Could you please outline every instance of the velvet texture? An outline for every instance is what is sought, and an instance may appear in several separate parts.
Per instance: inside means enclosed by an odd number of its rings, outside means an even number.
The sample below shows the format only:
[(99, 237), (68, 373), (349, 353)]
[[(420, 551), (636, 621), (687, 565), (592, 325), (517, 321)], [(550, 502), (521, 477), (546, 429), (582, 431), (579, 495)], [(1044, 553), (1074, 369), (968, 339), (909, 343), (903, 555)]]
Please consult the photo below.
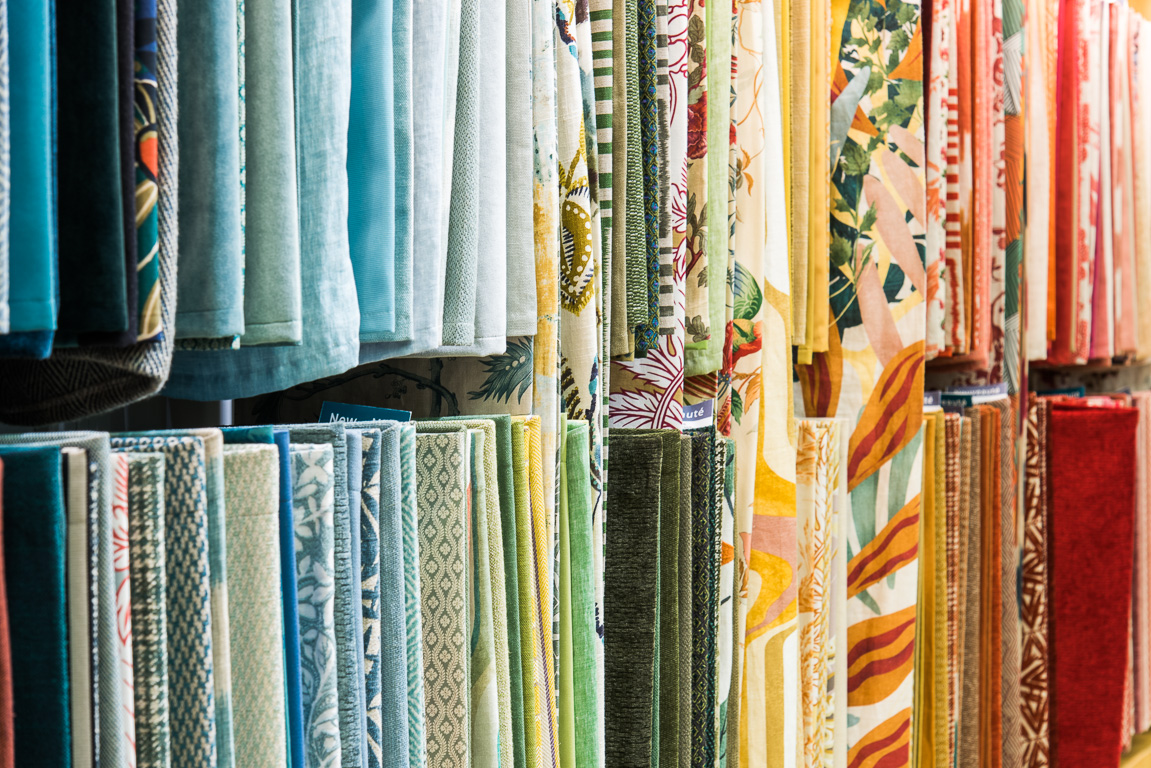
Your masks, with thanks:
[(1120, 758), (1130, 612), (1134, 514), (1136, 437), (1138, 414), (1135, 409), (1100, 409), (1058, 404), (1052, 409), (1047, 456), (1050, 468), (1050, 636), (1051, 744), (1053, 765), (1117, 767)]
[(47, 768), (71, 768), (67, 621), (65, 601), (65, 519), (60, 448), (53, 446), (34, 448), (5, 448), (0, 451), (5, 467), (4, 485), (5, 577), (8, 584), (38, 584), (36, 590), (14, 590), (9, 598), (11, 656), (21, 661), (12, 668), (13, 707), (21, 714), (14, 723), (15, 764), (43, 766)]

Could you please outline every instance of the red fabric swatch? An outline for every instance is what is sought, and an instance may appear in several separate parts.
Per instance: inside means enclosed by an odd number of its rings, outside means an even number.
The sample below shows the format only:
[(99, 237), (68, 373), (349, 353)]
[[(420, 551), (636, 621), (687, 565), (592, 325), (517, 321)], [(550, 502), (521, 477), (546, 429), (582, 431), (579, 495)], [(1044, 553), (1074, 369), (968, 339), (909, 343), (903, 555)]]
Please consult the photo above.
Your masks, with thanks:
[(1050, 488), (1049, 553), (1051, 735), (1052, 766), (1107, 768), (1120, 765), (1131, 597), (1138, 411), (1127, 408), (1102, 408), (1068, 404), (1053, 404), (1048, 449)]
[(13, 768), (15, 764), (14, 739), (14, 716), (11, 657), (9, 639), (8, 612), (3, 553), (2, 509), (3, 463), (0, 461), (0, 768)]

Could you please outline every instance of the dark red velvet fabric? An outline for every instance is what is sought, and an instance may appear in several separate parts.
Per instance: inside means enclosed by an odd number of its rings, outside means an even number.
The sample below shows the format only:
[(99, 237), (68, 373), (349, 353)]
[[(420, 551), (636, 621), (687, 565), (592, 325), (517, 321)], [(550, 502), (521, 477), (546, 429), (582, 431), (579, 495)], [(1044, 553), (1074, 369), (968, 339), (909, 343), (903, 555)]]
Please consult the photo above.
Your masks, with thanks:
[(1051, 741), (1052, 765), (1058, 768), (1114, 768), (1120, 763), (1131, 593), (1136, 470), (1137, 410), (1126, 408), (1093, 408), (1070, 404), (1053, 404), (1048, 450), (1051, 495), (1049, 553)]
[(4, 570), (2, 521), (3, 521), (2, 495), (3, 481), (3, 463), (0, 461), (0, 768), (13, 768), (15, 764), (13, 686), (9, 634), (8, 611)]

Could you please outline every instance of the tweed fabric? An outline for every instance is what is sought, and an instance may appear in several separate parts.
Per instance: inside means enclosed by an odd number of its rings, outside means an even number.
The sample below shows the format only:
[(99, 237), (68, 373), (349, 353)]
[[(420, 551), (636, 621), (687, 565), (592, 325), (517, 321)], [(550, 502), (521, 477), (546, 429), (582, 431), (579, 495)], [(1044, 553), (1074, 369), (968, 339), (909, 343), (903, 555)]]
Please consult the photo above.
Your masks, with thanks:
[(341, 765), (340, 702), (338, 684), (338, 648), (334, 617), (335, 552), (334, 508), (336, 477), (333, 447), (329, 444), (293, 444), (290, 450), (291, 460), (293, 512), (297, 561), (297, 588), (301, 645), (301, 685), (304, 725), (305, 765), (320, 768), (335, 768)]
[(1047, 459), (1049, 404), (1032, 394), (1029, 400), (1026, 427), (1026, 462), (1024, 472), (1024, 504), (1020, 572), (1020, 593), (1019, 597), (1021, 640), (1020, 699), (1023, 748), (1021, 764), (1024, 768), (1045, 768), (1050, 765), (1049, 630), (1048, 558), (1049, 471)]
[(235, 659), (233, 683), (236, 764), (246, 766), (283, 766), (288, 758), (282, 640), (283, 627), (280, 594), (279, 514), (279, 461), (276, 447), (265, 445), (229, 445), (223, 454), (227, 526), (230, 606), (239, 620), (231, 624), (230, 637)]
[(38, 584), (37, 590), (12, 590), (8, 600), (11, 657), (21, 661), (12, 667), (13, 704), (16, 712), (14, 735), (15, 764), (66, 768), (71, 765), (68, 653), (65, 559), (66, 520), (61, 453), (58, 445), (33, 448), (7, 447), (0, 452), (4, 465), (4, 554), (6, 582), (10, 584)]
[(631, 479), (628, 483), (609, 487), (606, 512), (605, 595), (605, 625), (613, 628), (605, 637), (605, 737), (606, 765), (630, 768), (648, 768), (657, 758), (652, 740), (653, 707), (657, 669), (654, 663), (657, 634), (659, 555), (659, 526), (663, 436), (654, 434), (612, 436), (612, 462), (616, 470)]
[(429, 765), (465, 768), (468, 764), (469, 747), (468, 726), (468, 671), (466, 632), (467, 587), (466, 582), (466, 458), (464, 433), (417, 435), (417, 503), (421, 551), (441, 553), (439, 557), (421, 557), (420, 563), (425, 699), (427, 723), (427, 759)]
[(416, 471), (416, 433), (414, 424), (403, 424), (400, 428), (400, 457), (401, 513), (405, 620), (405, 641), (407, 662), (406, 677), (409, 768), (424, 768), (426, 761), (426, 739), (423, 676), (423, 634), (422, 625), (419, 541)]
[(349, 460), (345, 425), (341, 423), (285, 426), (293, 443), (330, 444), (333, 452), (332, 475), (333, 486), (334, 572), (335, 578), (334, 611), (339, 689), (339, 731), (341, 743), (340, 761), (344, 768), (363, 768), (362, 755), (364, 720), (360, 704), (363, 693), (363, 674), (357, 670), (357, 640), (362, 641), (362, 634), (358, 638), (355, 618), (362, 615), (361, 606), (352, 598), (359, 581), (353, 569), (352, 544), (352, 516), (348, 491)]
[(165, 528), (168, 552), (166, 605), (168, 616), (170, 714), (172, 723), (172, 764), (185, 760), (198, 764), (216, 762), (216, 753), (207, 497), (203, 439), (196, 437), (112, 437), (112, 448), (117, 451), (161, 453), (165, 458)]
[(120, 701), (119, 675), (117, 669), (119, 662), (119, 650), (116, 646), (114, 576), (112, 530), (112, 484), (107, 481), (110, 471), (109, 437), (106, 433), (77, 431), (73, 432), (36, 433), (0, 435), (0, 445), (50, 445), (58, 447), (70, 446), (86, 450), (90, 461), (97, 465), (88, 472), (97, 489), (95, 514), (89, 516), (95, 521), (98, 544), (95, 578), (97, 606), (93, 612), (97, 620), (97, 630), (92, 634), (97, 641), (96, 662), (91, 671), (97, 680), (99, 722), (96, 726), (99, 734), (98, 752), (101, 760), (110, 760), (112, 764), (120, 764), (122, 724), (125, 711)]
[[(68, 643), (68, 687), (72, 758), (76, 765), (91, 764), (96, 758), (95, 748), (98, 732), (94, 732), (95, 712), (98, 707), (98, 693), (95, 688), (92, 664), (95, 658), (92, 633), (95, 629), (93, 611), (97, 607), (89, 598), (89, 544), (88, 465), (86, 451), (66, 446), (62, 451), (66, 529), (65, 538), (65, 564)], [(71, 649), (85, 649), (77, 653)]]
[(137, 768), (165, 768), (171, 764), (171, 740), (169, 716), (167, 615), (164, 609), (167, 583), (164, 489), (164, 459), (160, 455), (148, 453), (125, 453), (129, 468), (128, 509), (129, 518), (132, 604), (131, 608), (134, 684), (134, 710), (136, 761)]

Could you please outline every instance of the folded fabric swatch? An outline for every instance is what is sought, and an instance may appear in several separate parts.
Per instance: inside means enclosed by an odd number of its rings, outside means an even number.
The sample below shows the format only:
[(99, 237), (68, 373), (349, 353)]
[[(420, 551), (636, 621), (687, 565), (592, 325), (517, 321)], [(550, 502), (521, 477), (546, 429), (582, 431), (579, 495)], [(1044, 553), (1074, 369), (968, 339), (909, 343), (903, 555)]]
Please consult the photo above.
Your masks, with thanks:
[(692, 676), (692, 715), (691, 724), (693, 751), (692, 763), (709, 764), (714, 761), (717, 750), (715, 724), (715, 714), (717, 702), (715, 681), (718, 677), (719, 593), (721, 510), (716, 504), (715, 491), (717, 465), (716, 433), (713, 428), (691, 430), (693, 459), (692, 470), (693, 527), (692, 535), (693, 601), (691, 618), (693, 627)]
[(136, 765), (140, 768), (163, 768), (171, 764), (171, 743), (168, 690), (168, 637), (165, 601), (167, 586), (164, 486), (164, 459), (160, 455), (144, 453), (125, 453), (129, 467), (128, 509), (130, 530), (129, 555), (132, 565), (132, 600), (131, 621), (133, 652)]
[(286, 431), (278, 430), (273, 434), (279, 462), (279, 532), (282, 618), (284, 627), (284, 657), (290, 765), (304, 765), (304, 728), (301, 673), (300, 626), (296, 575), (297, 569), (293, 507), (293, 490), (289, 435)]
[(653, 704), (656, 694), (654, 653), (657, 641), (660, 500), (663, 436), (655, 434), (612, 435), (612, 471), (624, 474), (631, 480), (608, 493), (606, 509), (607, 522), (605, 564), (604, 624), (614, 629), (605, 635), (605, 748), (607, 765), (646, 768), (658, 758), (652, 753)]
[(363, 340), (375, 340), (379, 334), (393, 332), (395, 328), (395, 157), (392, 14), (392, 0), (352, 0), (351, 90), (348, 142), (349, 244), (360, 310), (360, 335)]
[(55, 165), (55, 152), (50, 138), (53, 134), (55, 85), (53, 75), (55, 65), (54, 18), (51, 2), (7, 3), (5, 11), (8, 31), (11, 181), (9, 251), (27, 255), (10, 261), (8, 302), (9, 312), (8, 335), (0, 340), (0, 355), (20, 354), (37, 339), (42, 339), (31, 352), (37, 357), (47, 357), (51, 350), (52, 333), (57, 325), (57, 289)]
[(414, 147), (412, 106), (413, 102), (412, 51), (413, 35), (412, 25), (413, 9), (411, 0), (395, 0), (392, 4), (392, 34), (394, 111), (393, 116), (395, 170), (394, 301), (394, 328), (389, 338), (398, 342), (411, 339), (413, 313), (417, 303), (413, 299), (414, 264), (413, 259), (413, 198), (413, 151)]
[(162, 454), (165, 459), (165, 528), (167, 548), (167, 589), (165, 600), (168, 622), (169, 683), (171, 723), (171, 752), (173, 765), (189, 759), (196, 764), (216, 758), (216, 743), (211, 602), (206, 479), (203, 440), (198, 437), (116, 437), (112, 439), (112, 449), (125, 452)]
[(135, 81), (131, 96), (134, 109), (131, 114), (135, 143), (129, 158), (135, 161), (135, 198), (133, 202), (135, 229), (132, 234), (137, 260), (128, 275), (136, 274), (136, 306), (129, 305), (129, 310), (137, 313), (137, 342), (153, 339), (164, 333), (161, 315), (161, 289), (159, 277), (158, 209), (159, 179), (158, 155), (159, 145), (159, 99), (157, 89), (157, 17), (156, 0), (143, 0), (134, 3), (134, 28), (133, 33)]
[(122, 257), (125, 264), (127, 329), (117, 338), (111, 337), (106, 340), (125, 346), (136, 343), (139, 329), (139, 292), (135, 189), (136, 182), (135, 77), (135, 56), (137, 44), (135, 38), (136, 0), (116, 0), (116, 33), (118, 102), (119, 174), (121, 206), (121, 222), (124, 246)]
[[(368, 765), (374, 768), (380, 765), (381, 748), (380, 727), (381, 718), (380, 681), (380, 545), (379, 536), (381, 447), (379, 430), (361, 429), (360, 431), (362, 446), (361, 488), (357, 497), (359, 503), (361, 604), (362, 608), (363, 638)], [(406, 747), (402, 754), (406, 757)], [(406, 738), (406, 726), (403, 733)]]
[(694, 667), (691, 663), (694, 639), (694, 626), (690, 619), (694, 600), (693, 585), (693, 521), (694, 517), (693, 496), (690, 484), (693, 462), (692, 435), (682, 433), (679, 446), (681, 480), (678, 561), (678, 590), (679, 616), (686, 618), (679, 623), (679, 658), (688, 662), (679, 664), (679, 722), (687, 725), (679, 729), (679, 767), (690, 768), (692, 751), (692, 730), (690, 726), (692, 716)]
[(94, 654), (97, 660), (92, 669), (98, 693), (98, 752), (101, 761), (107, 760), (114, 765), (122, 764), (122, 733), (125, 710), (120, 701), (121, 692), (118, 669), (120, 654), (117, 644), (112, 531), (112, 491), (109, 437), (106, 433), (77, 431), (69, 432), (14, 434), (0, 435), (0, 445), (27, 445), (81, 448), (86, 451), (90, 462), (89, 475), (96, 488), (96, 511), (90, 518), (95, 520), (97, 545), (96, 590), (96, 608), (97, 630), (92, 635), (98, 640)]
[[(134, 688), (131, 620), (132, 616), (131, 571), (130, 547), (131, 535), (129, 521), (129, 458), (123, 454), (114, 454), (111, 461), (113, 492), (112, 517), (114, 540), (120, 543), (115, 548), (113, 561), (115, 581), (117, 641), (120, 651), (120, 670), (121, 702), (125, 710), (123, 721), (124, 757), (126, 766), (137, 765), (134, 704)], [(95, 587), (93, 582), (88, 589)]]
[(238, 398), (274, 391), (351, 369), (358, 359), (358, 311), (347, 241), (348, 197), (346, 179), (348, 106), (350, 99), (351, 5), (347, 0), (331, 4), (295, 4), (293, 19), (297, 192), (300, 211), (301, 274), (315, 277), (302, 285), (303, 336), (300, 346), (247, 347), (232, 351), (181, 351), (173, 364), (167, 395), (202, 400)]
[(241, 218), (240, 145), (236, 25), (237, 4), (228, 0), (179, 5), (177, 44), (182, 51), (197, 51), (197, 56), (185, 56), (179, 63), (179, 126), (181, 154), (179, 204), (180, 209), (178, 306), (175, 322), (176, 339), (221, 339), (244, 334), (244, 252)]
[(207, 531), (212, 629), (212, 648), (216, 733), (217, 768), (230, 768), (236, 764), (233, 755), (233, 725), (231, 695), (230, 609), (227, 571), (226, 516), (223, 451), (224, 441), (221, 430), (213, 428), (200, 429), (160, 431), (148, 433), (124, 433), (123, 436), (156, 437), (169, 435), (179, 437), (193, 437), (201, 439), (204, 447), (205, 493), (207, 516)]
[(85, 334), (124, 334), (129, 328), (120, 136), (115, 3), (58, 3), (55, 16), (56, 85), (55, 98), (66, 114), (83, 114), (85, 119), (57, 119), (53, 135), (56, 152), (58, 217), (64, 225), (55, 230), (59, 239), (59, 335), (64, 343), (74, 345)]
[[(7, 596), (6, 579), (0, 579), (0, 765), (4, 768), (14, 768), (15, 762), (14, 733), (13, 685), (13, 676), (10, 639), (9, 606)], [(0, 460), (0, 574), (6, 573), (3, 558), (3, 462)]]
[(347, 523), (348, 541), (347, 545), (350, 563), (350, 570), (347, 580), (350, 586), (349, 616), (353, 641), (355, 713), (358, 723), (360, 764), (366, 765), (368, 761), (367, 708), (365, 682), (366, 678), (364, 648), (361, 574), (362, 570), (360, 533), (361, 527), (361, 505), (363, 454), (363, 429), (349, 429), (344, 433), (347, 455), (347, 494), (349, 518)]
[[(334, 603), (339, 700), (340, 764), (346, 767), (363, 768), (364, 710), (361, 706), (364, 676), (357, 654), (357, 641), (362, 642), (362, 617), (361, 605), (352, 598), (360, 579), (353, 567), (352, 534), (352, 515), (348, 490), (349, 458), (345, 424), (340, 423), (317, 425), (283, 425), (293, 443), (329, 444), (333, 453), (333, 490), (334, 564), (335, 588)], [(302, 572), (303, 566), (298, 564), (298, 571)], [(357, 457), (357, 475), (360, 462)]]
[(295, 146), (295, 107), (293, 102), (292, 27), (292, 3), (288, 0), (247, 0), (241, 5), (245, 34), (243, 46), (245, 80), (243, 84), (245, 155), (243, 246), (244, 257), (243, 334), (240, 342), (245, 346), (300, 343), (303, 337), (300, 239)]
[(446, 434), (417, 434), (417, 507), (419, 518), (420, 550), (425, 553), (437, 553), (438, 557), (421, 556), (420, 569), (427, 746), (427, 764), (447, 768), (467, 768), (469, 752), (468, 719), (468, 662), (466, 630), (467, 590), (466, 577), (467, 457), (464, 432)]
[(94, 657), (87, 651), (92, 645), (91, 601), (89, 593), (89, 544), (88, 471), (86, 452), (81, 449), (67, 447), (62, 449), (64, 481), (64, 500), (66, 523), (66, 602), (68, 615), (69, 679), (68, 687), (71, 729), (71, 751), (74, 761), (82, 765), (92, 763), (97, 757), (93, 730), (99, 693), (94, 690), (91, 663)]
[(333, 607), (335, 578), (333, 517), (336, 480), (333, 449), (331, 445), (293, 444), (290, 451), (293, 493), (294, 534), (297, 557), (297, 591), (299, 602), (301, 678), (306, 765), (333, 768), (341, 765), (340, 709), (337, 666), (337, 646)]
[(33, 448), (4, 447), (0, 452), (4, 465), (4, 539), (5, 582), (12, 584), (38, 584), (38, 590), (12, 590), (8, 602), (11, 656), (21, 661), (12, 667), (13, 707), (19, 714), (14, 723), (15, 764), (63, 768), (71, 767), (68, 650), (68, 635), (65, 572), (65, 513), (61, 454), (58, 446)]
[[(469, 765), (494, 768), (500, 764), (500, 711), (495, 670), (495, 644), (492, 609), (493, 584), (489, 568), (487, 476), (485, 470), (485, 433), (478, 429), (468, 429), (469, 473), (468, 493), (470, 514), (466, 517), (468, 556), (468, 633), (470, 650), (468, 665), (469, 678)], [(510, 730), (510, 709), (507, 723)]]
[(406, 677), (409, 759), (409, 768), (424, 768), (426, 761), (426, 742), (423, 675), (422, 589), (420, 579), (420, 568), (416, 470), (417, 464), (416, 430), (413, 424), (403, 424), (400, 429), (400, 452), (401, 504), (404, 599), (406, 622), (405, 642), (407, 661)]
[(1088, 408), (1055, 403), (1051, 416), (1047, 456), (1050, 468), (1051, 502), (1049, 545), (1051, 608), (1050, 641), (1052, 718), (1051, 729), (1052, 763), (1060, 765), (1118, 766), (1121, 748), (1131, 587), (1131, 557), (1116, 555), (1133, 551), (1136, 437), (1138, 413), (1135, 409)]
[[(475, 494), (473, 508), (473, 562), (483, 561), (487, 566), (478, 568), (472, 584), (490, 584), (490, 619), (493, 644), (491, 656), (492, 664), (490, 671), (498, 706), (498, 758), (501, 764), (514, 763), (514, 717), (509, 646), (509, 626), (506, 570), (507, 566), (504, 544), (503, 516), (509, 513), (514, 524), (514, 489), (511, 474), (511, 444), (510, 417), (504, 415), (501, 420), (452, 418), (434, 422), (418, 422), (418, 428), (424, 432), (440, 429), (457, 429), (462, 425), (468, 429), (482, 433), (482, 444), (477, 456), (482, 465), (481, 469), (472, 466), (473, 488), (480, 475), (484, 479), (483, 488)], [(473, 666), (473, 699), (474, 704), (477, 668)], [(481, 624), (480, 636), (481, 642), (487, 631)], [(476, 725), (473, 720), (472, 736), (476, 736)], [(508, 498), (505, 503), (505, 483)], [(478, 649), (472, 649), (474, 659)], [(517, 642), (516, 663), (519, 658)]]
[(230, 606), (239, 620), (230, 624), (231, 646), (234, 652), (233, 692), (235, 725), (235, 764), (245, 766), (284, 766), (287, 758), (287, 746), (283, 676), (282, 613), (280, 600), (279, 509), (279, 457), (275, 446), (255, 445), (228, 445), (223, 455), (227, 524)]
[(508, 336), (535, 335), (537, 325), (534, 232), (534, 169), (533, 120), (531, 108), (532, 80), (532, 54), (530, 0), (518, 0), (509, 4), (505, 13), (506, 76), (505, 80), (506, 180), (507, 250), (506, 323)]
[(724, 465), (722, 477), (721, 542), (719, 588), (719, 614), (717, 716), (716, 742), (720, 760), (726, 755), (739, 754), (731, 742), (739, 743), (738, 704), (741, 688), (734, 669), (734, 649), (737, 644), (739, 599), (734, 584), (735, 508), (735, 441), (729, 437), (721, 440)]
[[(364, 344), (359, 353), (359, 363), (367, 363), (387, 358), (420, 353), (440, 346), (442, 338), (446, 270), (446, 234), (442, 230), (446, 202), (450, 197), (450, 188), (445, 189), (444, 117), (445, 73), (447, 54), (449, 3), (412, 3), (410, 22), (410, 100), (412, 159), (410, 174), (412, 186), (410, 239), (412, 251), (412, 288), (420, 291), (420, 301), (412, 300), (411, 327), (377, 343)], [(397, 56), (403, 51), (397, 46)]]
[(10, 330), (9, 297), (10, 255), (8, 238), (10, 230), (10, 194), (11, 174), (10, 141), (10, 88), (8, 80), (9, 43), (8, 38), (8, 19), (7, 2), (0, 2), (0, 82), (6, 95), (0, 102), (0, 184), (3, 188), (0, 198), (0, 208), (3, 212), (0, 222), (0, 333), (7, 334)]

